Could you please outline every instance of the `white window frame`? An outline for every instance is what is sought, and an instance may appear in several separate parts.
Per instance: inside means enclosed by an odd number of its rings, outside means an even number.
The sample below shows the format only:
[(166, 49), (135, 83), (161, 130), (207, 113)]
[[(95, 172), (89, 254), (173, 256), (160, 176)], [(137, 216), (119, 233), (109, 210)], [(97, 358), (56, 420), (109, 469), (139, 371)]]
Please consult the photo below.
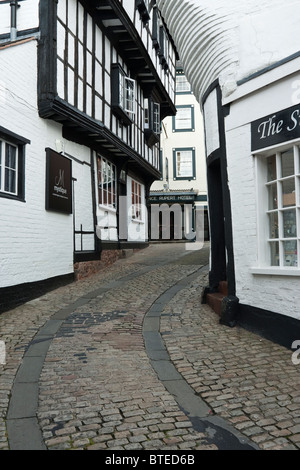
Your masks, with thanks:
[(132, 178), (131, 181), (131, 203), (132, 213), (131, 217), (133, 221), (142, 222), (143, 222), (143, 197), (142, 184)]
[(179, 105), (176, 107), (177, 111), (176, 116), (173, 116), (173, 132), (194, 132), (194, 106), (192, 105)]
[[(195, 180), (195, 148), (193, 147), (191, 148), (179, 148), (173, 149), (173, 173), (174, 171), (173, 180)], [(189, 173), (185, 173), (184, 169), (190, 167), (191, 171)], [(185, 165), (187, 161), (190, 165)], [(182, 158), (182, 162), (178, 159)]]
[[(0, 139), (0, 192), (6, 194), (16, 196), (18, 195), (18, 177), (19, 169), (18, 167), (19, 163), (18, 146), (7, 141), (3, 139)], [(9, 146), (15, 149), (15, 168), (7, 166), (7, 157), (6, 153)], [(6, 188), (8, 182), (7, 179), (7, 172), (15, 172), (15, 182), (14, 184), (15, 188), (14, 192)]]
[(145, 129), (148, 129), (152, 131), (159, 136), (161, 129), (160, 108), (160, 104), (156, 102), (155, 102), (150, 98), (146, 98), (144, 101), (144, 108), (145, 112), (144, 117), (144, 125)]
[(160, 104), (155, 102), (153, 102), (153, 130), (155, 134), (160, 134), (161, 123), (160, 116)]
[(182, 73), (177, 73), (176, 76), (176, 93), (179, 94), (190, 94), (192, 93), (191, 86), (187, 79), (186, 75)]
[[(117, 169), (116, 165), (112, 163), (106, 158), (98, 154), (97, 157), (97, 166), (98, 172), (97, 170), (98, 180), (97, 178), (98, 186), (98, 200), (99, 206), (115, 211), (117, 210), (117, 197), (118, 199), (117, 190)], [(113, 181), (103, 179), (104, 173), (102, 168), (103, 164), (110, 169), (110, 174), (112, 174), (112, 170), (114, 177)], [(104, 201), (105, 199), (104, 195), (106, 190), (107, 198), (106, 204)], [(109, 184), (112, 184), (114, 189), (112, 190), (109, 189)], [(99, 170), (99, 159), (101, 162), (101, 170)], [(99, 197), (99, 193), (101, 190), (101, 197)], [(108, 203), (111, 198), (112, 203)]]
[[(300, 141), (296, 141), (286, 144), (272, 147), (272, 148), (253, 154), (255, 161), (256, 184), (257, 210), (258, 238), (258, 266), (254, 266), (251, 270), (252, 274), (300, 276)], [(281, 172), (281, 155), (290, 149), (293, 149), (294, 159), (294, 175), (283, 176)], [(286, 236), (284, 224), (284, 214), (295, 209), (296, 212), (296, 235), (290, 237)], [(283, 184), (294, 178), (295, 182), (295, 204), (291, 205), (284, 204), (283, 193)], [(276, 155), (276, 179), (268, 181), (267, 170), (267, 160), (274, 155)], [(271, 186), (276, 186), (277, 192), (278, 207), (272, 208), (269, 204), (269, 193)], [(278, 266), (272, 265), (271, 244), (278, 243), (279, 248), (278, 257)], [(278, 215), (278, 228), (273, 236), (271, 235), (270, 224), (271, 214)], [(293, 242), (294, 240), (297, 244), (297, 253), (291, 254), (287, 254), (285, 251), (286, 242)], [(295, 262), (295, 254), (297, 255), (297, 266), (293, 265)], [(287, 264), (289, 259), (292, 264)]]
[(124, 110), (129, 116), (133, 121), (135, 114), (135, 80), (132, 79), (126, 76), (121, 73), (123, 77), (122, 81), (120, 81), (120, 87), (122, 91), (120, 89), (120, 96), (122, 92), (123, 99), (120, 103)]
[(124, 70), (119, 63), (114, 63), (116, 64), (112, 64), (112, 78), (111, 97), (112, 111), (124, 125), (129, 125), (133, 123), (136, 112), (136, 81), (128, 76)]

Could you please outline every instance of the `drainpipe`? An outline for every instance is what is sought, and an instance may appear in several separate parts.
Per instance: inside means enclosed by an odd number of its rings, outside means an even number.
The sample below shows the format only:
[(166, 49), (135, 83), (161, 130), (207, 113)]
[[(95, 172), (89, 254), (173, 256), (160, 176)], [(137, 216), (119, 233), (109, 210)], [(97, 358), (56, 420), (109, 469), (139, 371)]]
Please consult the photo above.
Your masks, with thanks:
[(11, 0), (10, 4), (11, 8), (11, 24), (10, 37), (11, 41), (15, 41), (17, 38), (17, 9), (19, 5), (18, 4), (18, 0)]

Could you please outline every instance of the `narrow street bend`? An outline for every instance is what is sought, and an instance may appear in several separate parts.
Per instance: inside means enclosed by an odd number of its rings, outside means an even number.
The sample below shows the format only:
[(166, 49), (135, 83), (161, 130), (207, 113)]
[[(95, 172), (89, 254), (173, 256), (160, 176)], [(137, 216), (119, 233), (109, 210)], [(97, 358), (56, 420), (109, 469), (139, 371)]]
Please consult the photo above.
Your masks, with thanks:
[[(299, 381), (299, 370), (291, 363), (290, 352), (243, 330), (232, 330), (219, 324), (217, 317), (208, 306), (201, 304), (201, 293), (207, 282), (209, 245), (200, 251), (187, 250), (185, 243), (154, 245), (116, 263), (106, 270), (85, 280), (65, 286), (0, 316), (1, 335), (7, 346), (6, 364), (1, 366), (0, 412), (0, 449), (82, 449), (97, 450), (206, 450), (276, 448), (296, 449), (299, 444), (299, 386), (287, 391), (288, 381), (262, 385), (262, 376), (268, 370), (271, 375), (284, 361), (288, 378)], [(243, 365), (237, 354), (247, 346), (263, 358), (260, 363), (248, 352), (249, 365)], [(236, 354), (225, 364), (226, 354), (222, 357), (219, 352), (236, 348)]]

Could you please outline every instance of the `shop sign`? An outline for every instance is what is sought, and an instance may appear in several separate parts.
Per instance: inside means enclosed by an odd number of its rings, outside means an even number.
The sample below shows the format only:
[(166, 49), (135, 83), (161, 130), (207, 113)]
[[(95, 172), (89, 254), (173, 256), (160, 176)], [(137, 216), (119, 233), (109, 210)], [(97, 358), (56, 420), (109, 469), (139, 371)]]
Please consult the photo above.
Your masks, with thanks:
[(166, 196), (161, 195), (157, 196), (150, 196), (149, 198), (149, 202), (153, 203), (157, 202), (166, 202), (164, 203), (170, 202), (174, 203), (175, 202), (179, 202), (177, 203), (184, 202), (192, 202), (195, 200), (195, 196), (189, 195), (164, 195)]
[(72, 164), (71, 160), (60, 154), (50, 149), (46, 149), (46, 209), (68, 214), (72, 214)]
[(251, 137), (252, 141), (251, 145), (252, 151), (254, 151), (265, 148), (285, 142), (300, 138), (300, 104), (272, 114), (251, 123)]

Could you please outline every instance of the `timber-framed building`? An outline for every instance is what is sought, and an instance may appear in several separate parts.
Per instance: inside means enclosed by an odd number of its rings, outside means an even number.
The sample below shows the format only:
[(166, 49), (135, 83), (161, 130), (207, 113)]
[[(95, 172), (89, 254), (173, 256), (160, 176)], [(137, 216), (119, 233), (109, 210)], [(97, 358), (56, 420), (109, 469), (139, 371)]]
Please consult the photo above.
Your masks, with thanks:
[[(148, 241), (148, 221), (146, 201), (151, 184), (160, 177), (159, 141), (161, 120), (176, 113), (175, 99), (176, 50), (155, 0), (20, 0), (1, 2), (0, 29), (0, 53), (2, 66), (0, 73), (0, 140), (2, 159), (0, 163), (0, 203), (3, 222), (1, 229), (1, 251), (0, 288), (3, 294), (9, 294), (18, 286), (30, 286), (80, 272), (82, 267), (90, 272), (102, 266), (105, 261), (118, 257), (122, 250), (143, 247)], [(17, 228), (22, 227), (21, 241)]]

